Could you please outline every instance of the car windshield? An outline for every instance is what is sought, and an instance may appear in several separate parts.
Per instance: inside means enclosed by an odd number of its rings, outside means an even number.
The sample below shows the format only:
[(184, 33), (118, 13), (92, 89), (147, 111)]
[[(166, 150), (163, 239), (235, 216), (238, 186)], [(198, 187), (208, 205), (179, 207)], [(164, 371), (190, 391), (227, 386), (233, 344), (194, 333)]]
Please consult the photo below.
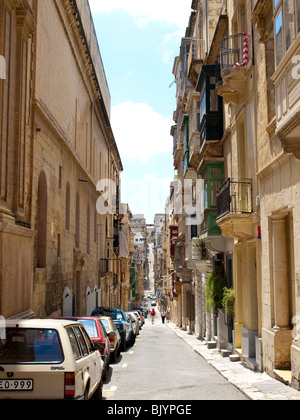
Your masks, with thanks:
[(119, 312), (114, 312), (113, 315), (113, 320), (122, 321), (123, 319), (123, 317), (121, 313)]
[(54, 364), (62, 363), (64, 359), (58, 332), (52, 329), (39, 329), (17, 328), (7, 328), (4, 334), (0, 338), (0, 364)]
[(110, 329), (109, 323), (107, 319), (102, 319), (101, 317), (101, 321), (107, 332), (111, 330)]
[(78, 323), (79, 322), (84, 325), (85, 328), (88, 333), (88, 335), (92, 338), (98, 338), (98, 333), (96, 325), (96, 322), (93, 320), (82, 319), (78, 319)]

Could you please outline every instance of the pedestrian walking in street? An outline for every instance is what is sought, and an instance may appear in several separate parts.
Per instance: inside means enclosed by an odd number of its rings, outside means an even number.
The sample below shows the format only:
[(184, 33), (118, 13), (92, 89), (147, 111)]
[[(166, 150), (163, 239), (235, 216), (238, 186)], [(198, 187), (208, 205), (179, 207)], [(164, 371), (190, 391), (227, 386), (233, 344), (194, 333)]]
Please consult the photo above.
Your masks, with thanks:
[(152, 325), (153, 324), (154, 324), (156, 313), (154, 309), (154, 307), (151, 312)]
[(162, 323), (165, 324), (166, 314), (166, 313), (164, 310), (161, 314), (162, 319)]

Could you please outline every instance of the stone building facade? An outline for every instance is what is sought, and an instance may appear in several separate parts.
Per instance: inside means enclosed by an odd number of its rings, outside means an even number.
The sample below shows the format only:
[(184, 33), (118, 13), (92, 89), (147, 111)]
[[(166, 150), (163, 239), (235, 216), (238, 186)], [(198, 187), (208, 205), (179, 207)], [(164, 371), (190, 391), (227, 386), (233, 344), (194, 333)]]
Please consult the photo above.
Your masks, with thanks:
[[(120, 297), (119, 287), (120, 265), (118, 258), (118, 235), (120, 219), (117, 214), (119, 199), (119, 175), (123, 168), (110, 123), (110, 94), (87, 0), (21, 0), (15, 1), (3, 0), (0, 5), (0, 54), (6, 60), (6, 78), (0, 81), (0, 168), (1, 172), (0, 221), (0, 314), (5, 317), (47, 317), (60, 315), (87, 314), (98, 304), (117, 304)], [(98, 180), (111, 179), (116, 187), (117, 204), (115, 214), (99, 214), (96, 207), (97, 200), (105, 200), (104, 192), (97, 189)]]
[[(187, 66), (178, 72), (175, 119), (176, 125), (171, 129), (174, 140), (174, 159), (181, 179), (193, 168), (198, 179), (204, 179), (204, 222), (193, 232), (195, 236), (193, 250), (201, 250), (189, 260), (189, 254), (185, 253), (185, 259), (180, 260), (175, 252), (173, 267), (183, 290), (187, 287), (195, 287), (195, 333), (212, 345), (214, 340), (220, 349), (225, 348), (238, 355), (251, 369), (265, 371), (271, 375), (289, 382), (295, 388), (300, 389), (299, 312), (299, 206), (300, 68), (300, 5), (298, 1), (284, 1), (260, 0), (249, 2), (243, 0), (209, 1), (194, 0), (186, 34), (182, 44), (191, 46), (182, 56), (175, 59), (176, 66), (187, 57)], [(232, 291), (234, 311), (233, 319), (219, 310), (211, 314), (206, 311), (206, 286), (209, 273), (218, 265), (222, 267), (227, 287)], [(178, 225), (179, 239), (171, 239), (172, 243), (186, 250), (191, 237), (180, 227), (184, 217), (172, 217), (170, 222)], [(185, 285), (180, 279), (183, 265), (191, 270)], [(184, 327), (187, 310), (182, 303), (180, 325)], [(188, 122), (188, 131), (184, 138), (184, 120)], [(221, 108), (221, 121), (216, 119)]]

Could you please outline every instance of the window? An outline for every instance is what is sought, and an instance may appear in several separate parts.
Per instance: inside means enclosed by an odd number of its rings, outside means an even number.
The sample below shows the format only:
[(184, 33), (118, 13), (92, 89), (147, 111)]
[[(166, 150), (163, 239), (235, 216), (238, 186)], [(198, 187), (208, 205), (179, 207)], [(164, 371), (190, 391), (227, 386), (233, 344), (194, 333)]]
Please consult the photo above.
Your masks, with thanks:
[(100, 326), (102, 333), (103, 338), (107, 338), (108, 337), (104, 324), (102, 319), (99, 323), (100, 323)]
[(186, 171), (186, 169), (191, 167), (189, 160), (190, 160), (189, 143), (189, 116), (185, 116), (184, 119), (184, 129), (183, 127), (184, 133), (184, 171)]
[(282, 13), (281, 10), (277, 17), (275, 23), (275, 35), (276, 55), (276, 65), (278, 66), (281, 61), (283, 57), (283, 38), (282, 31), (283, 33), (282, 24)]
[(65, 226), (67, 230), (70, 230), (70, 186), (69, 181), (66, 186), (66, 215), (65, 220), (66, 218), (66, 222)]
[(202, 90), (201, 93), (201, 97), (200, 114), (200, 122), (201, 122), (203, 118), (206, 113), (206, 86), (204, 85)]
[(218, 112), (219, 110), (219, 98), (217, 94), (216, 87), (216, 77), (209, 77), (209, 81), (210, 97), (210, 107), (209, 111), (212, 112)]
[(110, 331), (110, 328), (108, 320), (105, 319), (101, 319), (101, 321), (106, 330), (106, 331)]
[(90, 338), (85, 329), (81, 329), (81, 331), (84, 337), (85, 341), (87, 345), (87, 349), (89, 354), (93, 352), (94, 352), (94, 347), (92, 343)]
[(88, 356), (89, 353), (87, 345), (81, 331), (80, 327), (74, 327), (74, 330), (76, 338), (77, 338), (84, 357)]
[(59, 166), (59, 189), (62, 189), (62, 166)]
[(285, 39), (285, 41), (286, 51), (291, 45), (295, 39), (295, 20), (296, 22), (294, 11), (295, 13), (294, 4), (294, 0), (283, 1), (284, 15)]
[(59, 364), (63, 362), (64, 358), (58, 332), (51, 329), (40, 329), (18, 328), (7, 328), (5, 338), (0, 338), (0, 363), (5, 364)]
[(77, 320), (82, 324), (83, 324), (90, 337), (94, 338), (98, 338), (98, 333), (96, 325), (96, 321), (92, 320), (88, 320), (80, 319), (81, 320)]
[(40, 175), (38, 183), (37, 202), (37, 222), (36, 226), (37, 234), (37, 268), (46, 268), (47, 250), (47, 215), (48, 201), (47, 182), (46, 175), (43, 170)]
[(75, 360), (77, 360), (81, 358), (81, 354), (78, 343), (75, 336), (74, 332), (72, 328), (67, 328), (67, 333), (69, 337), (70, 342)]
[(275, 36), (276, 66), (278, 66), (283, 58), (285, 54), (295, 40), (297, 31), (297, 34), (300, 30), (300, 0), (274, 0), (274, 20)]
[(6, 78), (6, 61), (4, 57), (0, 55), (0, 80), (5, 80)]

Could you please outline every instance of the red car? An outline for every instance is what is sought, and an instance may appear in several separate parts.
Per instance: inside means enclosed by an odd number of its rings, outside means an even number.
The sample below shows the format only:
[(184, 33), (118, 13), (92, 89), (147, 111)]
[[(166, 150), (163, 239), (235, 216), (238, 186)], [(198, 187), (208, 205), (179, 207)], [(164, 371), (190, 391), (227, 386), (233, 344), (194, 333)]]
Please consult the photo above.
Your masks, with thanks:
[(91, 340), (100, 353), (104, 363), (103, 376), (103, 380), (106, 380), (106, 375), (109, 368), (111, 348), (110, 340), (103, 325), (101, 321), (98, 317), (62, 317), (57, 319), (63, 319), (75, 321), (80, 322), (85, 328), (91, 339)]

